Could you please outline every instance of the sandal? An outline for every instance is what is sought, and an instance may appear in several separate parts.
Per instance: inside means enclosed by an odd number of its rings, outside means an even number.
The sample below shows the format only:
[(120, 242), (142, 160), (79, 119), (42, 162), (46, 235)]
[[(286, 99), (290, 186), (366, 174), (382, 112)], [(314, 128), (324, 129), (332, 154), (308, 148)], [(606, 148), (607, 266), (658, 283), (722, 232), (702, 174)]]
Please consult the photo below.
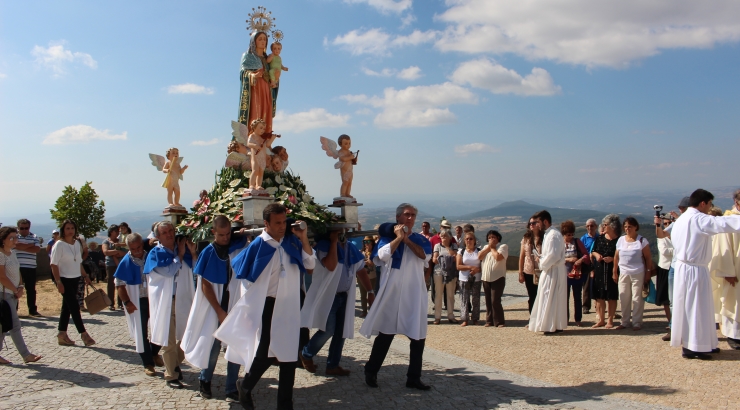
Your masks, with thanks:
[(71, 340), (68, 336), (66, 332), (59, 332), (58, 337), (57, 335), (58, 343), (59, 345), (64, 346), (74, 346), (75, 342)]
[(36, 362), (42, 358), (43, 357), (39, 355), (29, 354), (23, 358), (25, 364), (26, 363), (31, 363)]
[(632, 330), (634, 331), (638, 331), (641, 330), (641, 326), (633, 326)]
[(13, 363), (9, 361), (0, 356), (0, 365), (8, 365)]
[(86, 347), (87, 346), (91, 346), (96, 344), (95, 340), (86, 332), (85, 332), (81, 334), (81, 336), (82, 340)]
[(618, 326), (613, 329), (616, 330), (622, 330), (626, 328), (626, 327), (622, 325), (618, 325)]
[(437, 320), (434, 320), (433, 324), (435, 325), (439, 325), (441, 323), (440, 319), (435, 319)]
[(468, 322), (467, 321), (463, 321), (460, 326), (462, 327), (466, 327), (468, 324)]

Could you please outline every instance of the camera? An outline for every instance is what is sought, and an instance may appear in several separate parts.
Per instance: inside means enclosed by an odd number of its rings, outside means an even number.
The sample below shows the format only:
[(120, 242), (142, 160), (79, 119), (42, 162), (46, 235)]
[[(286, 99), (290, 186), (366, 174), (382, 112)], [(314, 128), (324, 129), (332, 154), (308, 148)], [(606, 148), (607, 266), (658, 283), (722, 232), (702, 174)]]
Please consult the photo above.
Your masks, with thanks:
[[(661, 205), (654, 205), (653, 208), (655, 211), (655, 215), (657, 218), (661, 218), (661, 211), (663, 210), (663, 206)], [(660, 226), (660, 222), (659, 224), (656, 224), (656, 226)]]

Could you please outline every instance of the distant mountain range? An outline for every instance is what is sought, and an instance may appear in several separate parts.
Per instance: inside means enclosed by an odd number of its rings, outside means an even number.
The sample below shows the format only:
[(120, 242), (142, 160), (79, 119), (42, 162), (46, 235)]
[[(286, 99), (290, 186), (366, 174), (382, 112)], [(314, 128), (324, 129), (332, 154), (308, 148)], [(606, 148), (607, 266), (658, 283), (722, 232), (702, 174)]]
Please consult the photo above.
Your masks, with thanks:
[(602, 218), (607, 214), (601, 211), (550, 207), (542, 205), (531, 204), (522, 200), (505, 202), (495, 207), (461, 216), (454, 219), (465, 220), (473, 220), (483, 218), (510, 217), (519, 217), (525, 220), (535, 213), (544, 210), (549, 211), (554, 221), (559, 221), (572, 220), (577, 223), (584, 222), (590, 218)]

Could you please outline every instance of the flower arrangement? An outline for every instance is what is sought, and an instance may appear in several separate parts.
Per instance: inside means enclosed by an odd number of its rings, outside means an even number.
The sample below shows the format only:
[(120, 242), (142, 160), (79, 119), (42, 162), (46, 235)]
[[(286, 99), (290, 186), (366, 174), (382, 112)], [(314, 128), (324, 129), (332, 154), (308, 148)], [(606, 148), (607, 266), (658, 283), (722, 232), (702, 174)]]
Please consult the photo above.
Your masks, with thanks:
[[(185, 217), (177, 228), (177, 233), (189, 235), (195, 242), (205, 240), (211, 235), (212, 219), (217, 215), (224, 215), (234, 222), (239, 222), (243, 221), (241, 197), (248, 188), (251, 171), (243, 171), (225, 167), (216, 173), (214, 185), (206, 195), (201, 194), (201, 198), (194, 202), (190, 213)], [(287, 170), (282, 173), (276, 173), (266, 170), (262, 185), (268, 193), (276, 197), (276, 202), (282, 203), (288, 210), (288, 217), (304, 220), (314, 233), (322, 233), (326, 231), (328, 224), (343, 222), (339, 216), (328, 210), (326, 206), (315, 203), (313, 197), (309, 195), (304, 184), (299, 175), (295, 175)]]

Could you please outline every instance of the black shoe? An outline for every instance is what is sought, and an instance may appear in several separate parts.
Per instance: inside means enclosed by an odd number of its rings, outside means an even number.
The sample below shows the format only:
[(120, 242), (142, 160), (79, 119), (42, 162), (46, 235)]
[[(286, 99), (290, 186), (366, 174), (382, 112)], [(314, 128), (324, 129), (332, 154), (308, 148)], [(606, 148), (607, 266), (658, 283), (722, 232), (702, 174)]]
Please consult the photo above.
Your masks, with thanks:
[(560, 333), (564, 331), (563, 329), (559, 329), (555, 331), (556, 333)]
[(182, 381), (184, 377), (182, 372), (179, 366), (177, 366), (174, 370), (179, 373), (178, 378), (179, 381)]
[(377, 375), (375, 374), (365, 373), (365, 382), (369, 387), (376, 388), (378, 387), (377, 380)]
[(243, 379), (239, 379), (236, 384), (238, 392), (238, 399), (243, 408), (247, 410), (253, 410), (255, 409), (252, 396), (251, 391), (246, 390), (242, 387)]
[(735, 350), (740, 350), (740, 340), (737, 339), (727, 338), (727, 342), (730, 348), (731, 348)]
[(175, 389), (181, 389), (185, 386), (178, 380), (168, 380), (166, 383), (168, 387)]
[(202, 398), (207, 399), (212, 399), (211, 382), (206, 382), (202, 380), (200, 380), (200, 388), (199, 393)]
[(426, 385), (419, 380), (407, 380), (406, 385), (407, 388), (413, 388), (424, 391), (429, 390), (430, 390), (432, 386)]
[(720, 352), (720, 348), (718, 347), (719, 348), (712, 349), (710, 353), (713, 354), (721, 353)]
[(712, 356), (710, 354), (706, 353), (699, 352), (695, 352), (685, 348), (683, 348), (682, 357), (686, 359), (712, 360)]
[(543, 333), (545, 334), (543, 335), (548, 336), (552, 336), (556, 334), (556, 332), (550, 332), (547, 331)]
[(237, 391), (233, 391), (235, 392), (226, 393), (226, 397), (225, 400), (228, 402), (239, 402), (239, 395)]

